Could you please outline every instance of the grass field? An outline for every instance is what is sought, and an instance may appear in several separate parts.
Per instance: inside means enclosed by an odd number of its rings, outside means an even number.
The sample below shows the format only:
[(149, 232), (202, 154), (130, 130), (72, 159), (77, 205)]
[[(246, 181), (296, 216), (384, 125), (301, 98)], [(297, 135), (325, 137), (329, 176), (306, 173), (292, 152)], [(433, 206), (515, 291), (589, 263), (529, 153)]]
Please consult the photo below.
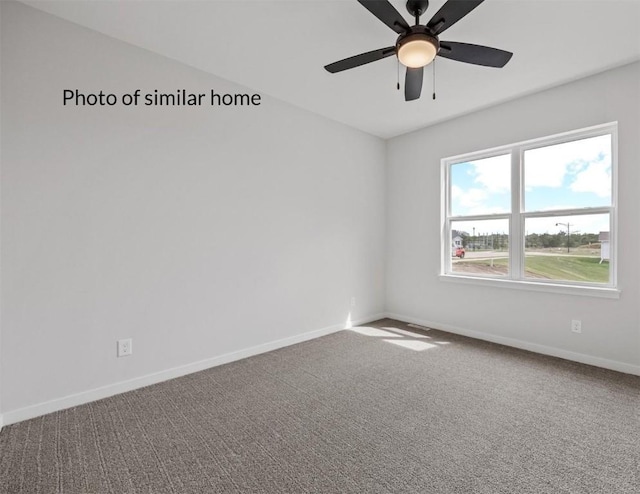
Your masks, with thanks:
[(525, 272), (542, 278), (564, 280), (605, 283), (609, 282), (609, 262), (600, 263), (600, 259), (595, 257), (565, 256), (527, 256), (525, 259)]
[[(527, 277), (542, 279), (547, 279), (588, 282), (607, 283), (609, 279), (609, 265), (606, 261), (600, 265), (600, 259), (596, 257), (572, 256), (568, 255), (550, 256), (543, 256), (533, 255), (525, 257), (525, 272)], [(508, 261), (506, 258), (490, 260), (466, 260), (458, 262), (453, 265), (454, 272), (467, 272), (477, 274), (491, 274), (495, 275), (506, 274)]]

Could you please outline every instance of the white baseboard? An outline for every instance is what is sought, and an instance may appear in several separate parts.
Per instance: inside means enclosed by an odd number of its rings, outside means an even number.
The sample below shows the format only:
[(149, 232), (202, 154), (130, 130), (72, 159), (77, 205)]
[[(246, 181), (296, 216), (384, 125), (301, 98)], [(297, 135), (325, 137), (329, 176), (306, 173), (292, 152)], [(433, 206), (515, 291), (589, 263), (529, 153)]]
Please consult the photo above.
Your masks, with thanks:
[(624, 373), (640, 376), (640, 366), (569, 351), (543, 345), (528, 342), (520, 340), (462, 328), (442, 323), (435, 322), (391, 312), (387, 312), (386, 317), (409, 323), (417, 324), (423, 326), (486, 341), (496, 343), (537, 353), (564, 359)]
[[(340, 331), (346, 328), (344, 324), (337, 324), (320, 329), (308, 332), (203, 360), (101, 387), (11, 411), (4, 412), (0, 417), (0, 424), (8, 425), (72, 407), (84, 404), (108, 397), (196, 372), (288, 346), (306, 341)], [(384, 313), (369, 316), (352, 322), (353, 326), (364, 324), (386, 317)]]

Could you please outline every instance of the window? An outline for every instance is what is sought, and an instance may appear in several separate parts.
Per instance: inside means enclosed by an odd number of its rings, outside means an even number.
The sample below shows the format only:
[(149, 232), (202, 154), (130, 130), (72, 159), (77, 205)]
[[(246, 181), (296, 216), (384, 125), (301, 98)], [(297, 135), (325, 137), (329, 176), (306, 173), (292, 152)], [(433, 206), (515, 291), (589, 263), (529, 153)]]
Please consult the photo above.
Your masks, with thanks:
[(447, 278), (470, 280), (495, 280), (551, 288), (555, 286), (610, 290), (615, 288), (616, 164), (617, 124), (613, 123), (443, 160), (443, 215), (442, 274)]

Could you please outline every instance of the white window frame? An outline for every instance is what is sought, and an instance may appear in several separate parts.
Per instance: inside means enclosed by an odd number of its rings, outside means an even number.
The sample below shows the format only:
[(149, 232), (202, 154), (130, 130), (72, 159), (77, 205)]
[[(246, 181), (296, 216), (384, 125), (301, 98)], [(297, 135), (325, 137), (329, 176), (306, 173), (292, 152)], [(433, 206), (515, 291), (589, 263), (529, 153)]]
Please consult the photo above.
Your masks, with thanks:
[[(621, 291), (617, 288), (617, 255), (618, 147), (617, 121), (604, 124), (466, 154), (441, 159), (441, 259), (440, 280), (448, 281), (560, 293), (618, 298)], [(524, 154), (527, 150), (554, 145), (602, 135), (611, 135), (612, 150), (611, 161), (611, 189), (612, 199), (610, 206), (573, 209), (524, 212)], [(586, 214), (609, 214), (610, 232), (609, 282), (605, 284), (555, 280), (542, 280), (525, 278), (524, 225), (527, 218), (558, 216), (574, 216)], [(511, 211), (506, 213), (479, 215), (451, 215), (451, 165), (497, 156), (511, 154)], [(453, 272), (451, 258), (451, 223), (457, 221), (497, 220), (506, 218), (509, 222), (509, 274), (504, 276), (492, 276)]]

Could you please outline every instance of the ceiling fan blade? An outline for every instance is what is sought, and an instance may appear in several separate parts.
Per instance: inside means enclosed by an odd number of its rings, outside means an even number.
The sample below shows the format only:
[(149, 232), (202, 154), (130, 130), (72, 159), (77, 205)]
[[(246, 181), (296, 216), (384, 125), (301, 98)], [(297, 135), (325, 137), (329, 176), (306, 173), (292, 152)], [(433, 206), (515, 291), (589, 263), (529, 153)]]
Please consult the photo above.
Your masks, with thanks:
[(440, 44), (440, 49), (438, 56), (462, 62), (490, 67), (503, 68), (511, 58), (513, 53), (495, 48), (479, 45), (456, 42), (442, 41)]
[(423, 83), (424, 67), (416, 68), (410, 68), (408, 67), (406, 72), (405, 83), (405, 101), (411, 101), (420, 98)]
[(433, 34), (438, 35), (450, 27), (469, 13), (485, 0), (448, 0), (432, 18), (426, 26), (432, 30)]
[(406, 21), (396, 9), (386, 0), (359, 0), (357, 1), (389, 27), (399, 34), (402, 34), (410, 30), (410, 27)]
[(339, 72), (373, 62), (390, 56), (395, 54), (396, 50), (395, 46), (379, 49), (353, 56), (333, 63), (325, 66), (326, 70), (331, 73), (335, 73)]

